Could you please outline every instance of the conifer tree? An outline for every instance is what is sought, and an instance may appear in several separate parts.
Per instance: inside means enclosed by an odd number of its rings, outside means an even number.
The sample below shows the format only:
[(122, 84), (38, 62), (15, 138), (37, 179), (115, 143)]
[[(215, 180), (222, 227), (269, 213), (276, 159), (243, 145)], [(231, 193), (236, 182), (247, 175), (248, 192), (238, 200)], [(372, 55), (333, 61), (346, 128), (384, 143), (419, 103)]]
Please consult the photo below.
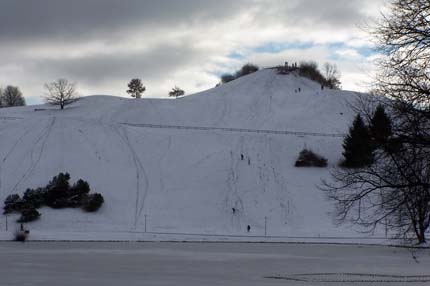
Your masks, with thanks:
[(145, 92), (146, 88), (142, 83), (141, 80), (136, 78), (137, 79), (133, 79), (129, 82), (128, 87), (127, 93), (128, 93), (134, 98), (141, 98), (143, 92)]
[(178, 98), (179, 97), (185, 95), (185, 91), (180, 88), (176, 86), (172, 89), (173, 90), (169, 92), (169, 96), (172, 97)]
[(355, 118), (352, 126), (349, 130), (349, 134), (344, 138), (343, 146), (344, 150), (343, 155), (345, 159), (341, 166), (349, 168), (358, 168), (363, 167), (369, 165), (373, 162), (373, 152), (372, 143), (368, 127), (365, 124), (361, 116), (358, 114)]
[(369, 129), (371, 137), (374, 141), (377, 146), (382, 144), (387, 141), (387, 140), (392, 134), (392, 125), (391, 120), (386, 113), (383, 105), (379, 104), (374, 112), (370, 122)]

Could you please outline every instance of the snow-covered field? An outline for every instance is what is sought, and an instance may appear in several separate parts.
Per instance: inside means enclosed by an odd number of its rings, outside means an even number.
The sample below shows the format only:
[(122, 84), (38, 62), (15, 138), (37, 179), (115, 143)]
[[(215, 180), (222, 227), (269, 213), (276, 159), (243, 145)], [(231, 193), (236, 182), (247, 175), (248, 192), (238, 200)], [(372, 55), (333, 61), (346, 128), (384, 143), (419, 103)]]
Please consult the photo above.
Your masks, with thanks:
[(214, 243), (80, 243), (43, 242), (19, 243), (2, 242), (0, 246), (1, 259), (0, 268), (1, 285), (14, 286), (49, 286), (60, 285), (64, 286), (155, 285), (217, 285), (242, 286), (284, 285), (288, 286), (299, 285), (367, 285), (430, 285), (430, 250), (414, 250), (399, 248), (367, 246), (290, 244)]
[[(200, 238), (196, 240), (230, 240), (232, 235), (241, 236), (240, 240), (265, 240), (254, 236), (282, 236), (304, 240), (344, 238), (359, 241), (365, 236), (346, 226), (335, 227), (330, 214), (334, 207), (316, 187), (323, 178), (329, 178), (329, 169), (298, 169), (293, 166), (299, 152), (306, 146), (328, 158), (330, 168), (341, 158), (342, 133), (346, 132), (353, 114), (347, 103), (354, 101), (355, 92), (322, 90), (318, 84), (294, 75), (280, 76), (272, 70), (264, 70), (210, 90), (175, 100), (167, 99), (149, 99), (137, 100), (105, 96), (86, 97), (61, 111), (54, 107), (44, 106), (0, 109), (0, 202), (11, 193), (23, 193), (26, 188), (43, 186), (58, 172), (70, 172), (73, 181), (82, 178), (90, 182), (93, 192), (103, 193), (106, 205), (96, 214), (86, 214), (79, 210), (63, 210), (41, 209), (42, 216), (40, 220), (29, 225), (32, 239), (129, 240), (162, 240)], [(11, 235), (4, 232), (6, 219), (3, 215), (0, 219), (0, 238), (7, 239)], [(15, 215), (9, 219), (9, 230), (14, 229)], [(247, 233), (248, 224), (252, 230)]]

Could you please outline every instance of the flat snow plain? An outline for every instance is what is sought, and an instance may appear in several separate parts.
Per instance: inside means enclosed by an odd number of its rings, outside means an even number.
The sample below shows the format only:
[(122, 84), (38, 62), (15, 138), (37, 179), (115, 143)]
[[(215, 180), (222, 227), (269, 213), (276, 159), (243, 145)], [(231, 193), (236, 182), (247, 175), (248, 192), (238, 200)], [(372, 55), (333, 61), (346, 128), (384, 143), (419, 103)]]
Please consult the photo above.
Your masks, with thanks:
[(374, 246), (314, 244), (279, 244), (231, 243), (145, 243), (37, 242), (24, 243), (2, 242), (0, 246), (1, 259), (0, 268), (1, 285), (13, 286), (40, 285), (46, 286), (57, 285), (89, 285), (93, 286), (126, 285), (224, 285), (289, 285), (430, 285), (430, 249), (414, 249)]

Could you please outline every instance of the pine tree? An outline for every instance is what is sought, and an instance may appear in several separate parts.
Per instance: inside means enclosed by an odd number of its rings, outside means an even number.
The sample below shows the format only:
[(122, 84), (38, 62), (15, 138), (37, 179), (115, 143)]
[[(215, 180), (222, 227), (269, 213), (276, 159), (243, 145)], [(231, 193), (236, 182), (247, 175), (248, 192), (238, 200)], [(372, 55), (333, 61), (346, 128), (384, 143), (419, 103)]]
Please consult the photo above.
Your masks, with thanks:
[(387, 141), (387, 140), (392, 134), (392, 125), (391, 120), (386, 113), (383, 105), (379, 104), (376, 109), (371, 119), (369, 127), (370, 134), (372, 138), (377, 146), (382, 144)]
[(175, 86), (172, 90), (172, 91), (169, 92), (169, 96), (172, 97), (178, 98), (179, 97), (185, 95), (185, 91), (180, 88)]
[(352, 126), (349, 130), (349, 134), (344, 138), (343, 146), (344, 150), (343, 155), (345, 159), (342, 165), (348, 168), (358, 168), (363, 167), (369, 165), (373, 162), (373, 152), (372, 143), (368, 127), (365, 124), (363, 120), (359, 114), (355, 118)]
[(132, 79), (128, 85), (128, 88), (127, 93), (131, 95), (134, 98), (141, 98), (143, 92), (145, 92), (146, 88), (142, 83), (141, 80), (136, 78), (137, 79)]

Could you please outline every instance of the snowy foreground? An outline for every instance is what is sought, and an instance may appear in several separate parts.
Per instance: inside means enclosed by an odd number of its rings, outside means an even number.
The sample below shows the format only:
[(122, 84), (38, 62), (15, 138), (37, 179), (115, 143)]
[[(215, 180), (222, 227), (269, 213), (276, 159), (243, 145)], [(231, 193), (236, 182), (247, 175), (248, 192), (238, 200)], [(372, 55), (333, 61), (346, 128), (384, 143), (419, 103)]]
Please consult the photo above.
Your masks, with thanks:
[[(342, 134), (346, 132), (353, 116), (349, 103), (354, 102), (356, 93), (346, 91), (322, 90), (319, 84), (294, 75), (281, 76), (272, 70), (264, 70), (210, 90), (178, 99), (146, 99), (138, 100), (107, 96), (92, 96), (84, 98), (61, 111), (51, 106), (34, 106), (0, 109), (0, 203), (11, 193), (23, 194), (26, 188), (35, 188), (46, 185), (51, 178), (61, 172), (70, 172), (73, 182), (82, 177), (90, 183), (93, 192), (101, 193), (106, 201), (98, 213), (90, 214), (77, 210), (54, 210), (42, 207), (40, 220), (28, 225), (31, 231), (31, 239), (94, 240), (237, 240), (232, 235), (247, 241), (260, 241), (263, 236), (283, 236), (279, 241), (328, 239), (322, 240), (331, 242), (333, 238), (346, 238), (347, 242), (361, 242), (365, 236), (346, 226), (335, 227), (331, 213), (334, 207), (317, 187), (321, 180), (330, 178), (329, 170), (341, 159)], [(295, 168), (294, 163), (299, 153), (305, 147), (310, 148), (329, 159), (329, 168)], [(6, 231), (6, 218), (0, 215), (0, 239), (10, 239)], [(15, 228), (16, 216), (9, 216), (9, 232)], [(385, 233), (377, 233), (375, 238), (385, 238)]]
[(0, 246), (1, 259), (0, 264), (1, 285), (14, 286), (39, 285), (48, 286), (60, 285), (64, 286), (89, 285), (93, 286), (142, 285), (183, 285), (189, 286), (213, 285), (246, 286), (259, 285), (430, 285), (430, 250), (425, 250), (372, 246), (325, 245), (307, 244), (263, 244), (241, 243), (94, 243), (82, 242), (64, 243), (60, 242), (48, 243), (20, 243), (2, 242)]

